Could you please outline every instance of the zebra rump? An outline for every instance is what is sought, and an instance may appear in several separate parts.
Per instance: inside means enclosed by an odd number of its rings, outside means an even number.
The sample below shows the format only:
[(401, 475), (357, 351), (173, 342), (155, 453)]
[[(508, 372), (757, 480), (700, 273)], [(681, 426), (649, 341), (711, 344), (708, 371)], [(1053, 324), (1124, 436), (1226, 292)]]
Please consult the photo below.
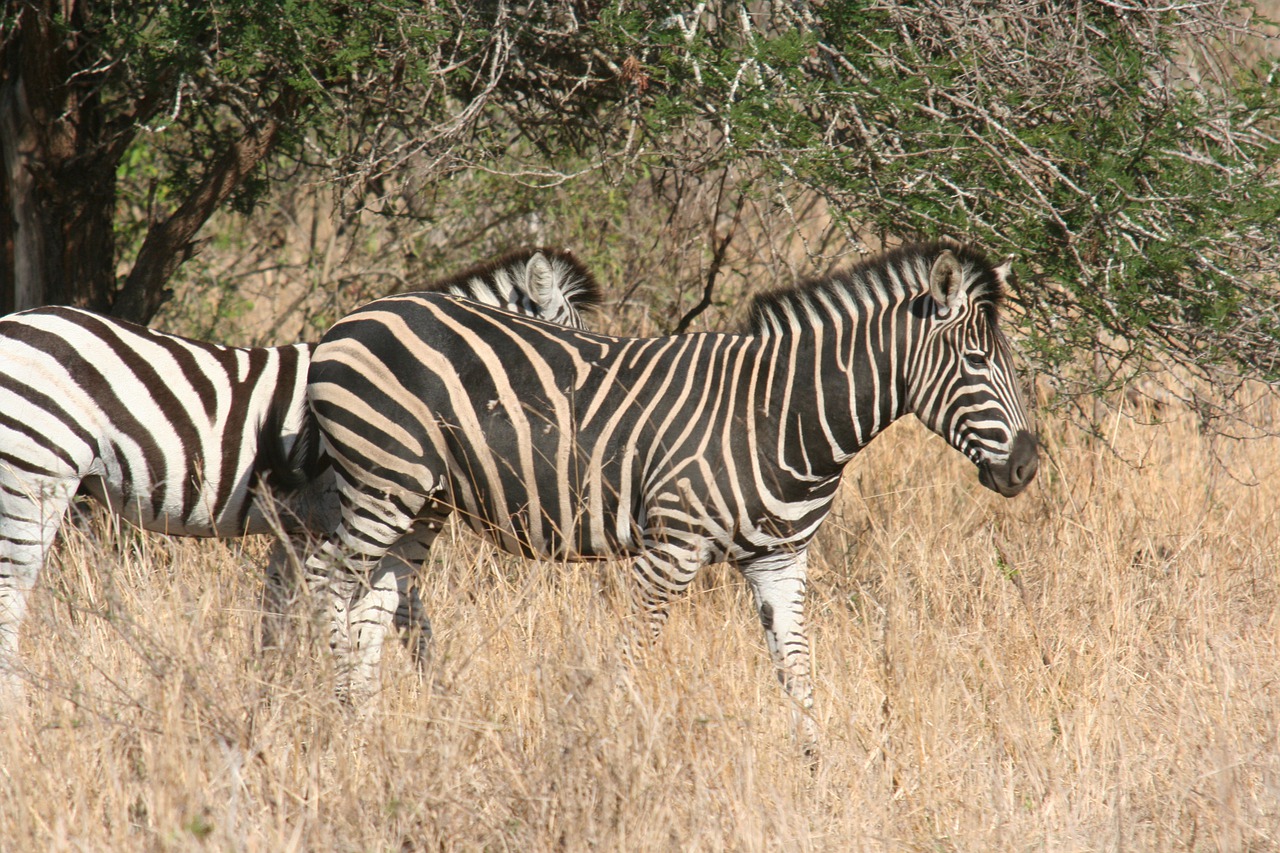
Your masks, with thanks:
[[(227, 347), (180, 337), (76, 308), (47, 306), (0, 318), (0, 669), (12, 666), (26, 601), (71, 500), (78, 490), (93, 496), (115, 513), (144, 529), (184, 536), (233, 537), (253, 533), (324, 531), (334, 526), (338, 513), (336, 488), (320, 457), (310, 456), (306, 478), (290, 477), (280, 510), (255, 495), (260, 473), (282, 468), (269, 454), (281, 443), (287, 453), (306, 453), (311, 446), (295, 442), (305, 408), (305, 384), (313, 346)], [(429, 289), (584, 329), (582, 311), (599, 305), (601, 291), (590, 273), (568, 252), (543, 249), (518, 252), (431, 285)], [(287, 550), (280, 542), (268, 562), (269, 606), (282, 597)], [(416, 549), (411, 535), (388, 563), (401, 583), (408, 576)], [(402, 629), (427, 627), (407, 610), (399, 615)], [(17, 681), (0, 671), (0, 693), (17, 691)]]

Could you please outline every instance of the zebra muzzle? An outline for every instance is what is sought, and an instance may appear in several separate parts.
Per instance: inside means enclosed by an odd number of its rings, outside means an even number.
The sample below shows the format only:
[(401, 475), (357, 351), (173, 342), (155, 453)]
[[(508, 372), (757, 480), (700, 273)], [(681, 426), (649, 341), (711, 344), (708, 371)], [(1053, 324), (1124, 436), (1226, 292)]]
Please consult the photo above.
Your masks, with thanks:
[(1038, 468), (1038, 444), (1035, 438), (1029, 431), (1020, 430), (1015, 437), (1009, 455), (1000, 463), (985, 462), (979, 466), (979, 481), (986, 487), (1006, 497), (1013, 497), (1021, 493), (1034, 478)]

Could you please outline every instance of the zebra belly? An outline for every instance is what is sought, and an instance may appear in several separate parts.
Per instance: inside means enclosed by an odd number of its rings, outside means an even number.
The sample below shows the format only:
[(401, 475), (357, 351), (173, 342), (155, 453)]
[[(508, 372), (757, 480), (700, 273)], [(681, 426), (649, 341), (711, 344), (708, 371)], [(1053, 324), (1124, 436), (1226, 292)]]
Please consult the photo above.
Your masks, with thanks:
[[(571, 511), (567, 514), (557, 510), (562, 506), (557, 492), (550, 507), (543, 500), (549, 496), (540, 492), (535, 503), (529, 494), (506, 495), (500, 504), (496, 495), (476, 482), (461, 483), (455, 480), (452, 485), (450, 502), (465, 523), (474, 531), (504, 550), (528, 558), (571, 560), (605, 559), (634, 553), (643, 537), (632, 535), (619, 537), (613, 524), (592, 524), (593, 517), (584, 510), (592, 504), (588, 495), (570, 492), (568, 500)], [(606, 520), (617, 515), (606, 513)]]
[[(670, 492), (637, 507), (637, 515), (619, 526), (616, 502), (599, 519), (583, 512), (564, 536), (556, 520), (543, 513), (534, 516), (529, 505), (508, 504), (501, 510), (488, 503), (482, 514), (461, 510), (462, 517), (471, 529), (506, 551), (523, 557), (556, 560), (597, 560), (632, 557), (653, 550), (684, 554), (692, 562), (707, 565), (720, 562), (736, 565), (747, 563), (767, 554), (804, 548), (828, 513), (825, 507), (807, 514), (800, 523), (763, 514), (749, 519), (700, 514), (701, 506), (692, 506), (684, 492)], [(574, 506), (589, 507), (592, 499), (585, 493), (574, 494)]]
[(489, 476), (450, 476), (449, 501), (468, 526), (503, 549), (520, 556), (564, 560), (602, 559), (634, 553), (642, 541), (637, 520), (626, 515), (622, 508), (639, 506), (639, 477), (624, 499), (619, 484), (618, 459), (592, 460), (581, 445), (560, 444), (556, 430), (541, 431), (541, 439), (522, 451), (505, 437), (501, 424), (486, 431), (487, 443), (478, 454), (473, 446), (451, 446), (451, 469), (457, 472), (487, 471)]
[[(275, 533), (274, 516), (286, 532), (310, 531), (325, 532), (336, 523), (340, 513), (336, 490), (331, 472), (296, 493), (280, 497), (276, 506), (270, 512), (245, 488), (238, 488), (214, 515), (215, 498), (213, 489), (199, 488), (194, 492), (195, 500), (188, 503), (175, 498), (180, 492), (172, 488), (162, 489), (152, 482), (151, 488), (134, 488), (127, 493), (119, 489), (120, 478), (87, 477), (81, 482), (82, 490), (104, 505), (109, 511), (141, 529), (172, 535), (207, 538), (231, 538), (246, 535)], [(108, 488), (108, 481), (117, 488)]]
[[(200, 499), (212, 496), (197, 492), (197, 500), (189, 506), (174, 496), (175, 489), (152, 482), (142, 483), (130, 482), (135, 487), (126, 491), (119, 488), (121, 484), (119, 477), (93, 477), (85, 478), (82, 484), (82, 490), (101, 503), (113, 514), (142, 529), (173, 535), (211, 537), (236, 535), (242, 531), (231, 530), (232, 525), (228, 513), (224, 513), (223, 524), (218, 524), (212, 516), (210, 501)], [(243, 502), (238, 500), (230, 509), (239, 509)], [(243, 532), (266, 532), (264, 529)]]

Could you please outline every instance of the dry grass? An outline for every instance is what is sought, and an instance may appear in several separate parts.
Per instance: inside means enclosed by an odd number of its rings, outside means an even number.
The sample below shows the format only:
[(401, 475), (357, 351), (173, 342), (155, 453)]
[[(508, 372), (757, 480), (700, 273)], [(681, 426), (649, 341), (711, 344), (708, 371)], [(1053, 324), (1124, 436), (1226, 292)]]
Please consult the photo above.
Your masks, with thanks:
[(1277, 444), (1219, 446), (1243, 484), (1208, 465), (1210, 449), (1188, 423), (1143, 428), (1121, 419), (1112, 443), (1142, 465), (1125, 465), (1104, 444), (1050, 431), (1049, 457), (1030, 493), (1009, 503), (982, 490), (967, 463), (913, 423), (896, 426), (851, 466), (841, 504), (816, 543), (811, 601), (823, 757), (815, 775), (801, 762), (744, 585), (729, 571), (716, 569), (681, 603), (653, 657), (633, 667), (620, 662), (621, 567), (523, 564), (458, 533), (438, 547), (425, 589), (437, 632), (437, 657), (428, 679), (419, 679), (399, 650), (387, 660), (386, 688), (366, 715), (355, 717), (331, 701), (328, 665), (313, 643), (272, 658), (256, 654), (251, 641), (264, 545), (170, 540), (96, 524), (71, 533), (39, 585), (22, 649), (31, 671), (27, 708), (0, 729), (0, 849), (159, 849), (324, 850), (510, 849), (1263, 850), (1280, 846), (1280, 604)]

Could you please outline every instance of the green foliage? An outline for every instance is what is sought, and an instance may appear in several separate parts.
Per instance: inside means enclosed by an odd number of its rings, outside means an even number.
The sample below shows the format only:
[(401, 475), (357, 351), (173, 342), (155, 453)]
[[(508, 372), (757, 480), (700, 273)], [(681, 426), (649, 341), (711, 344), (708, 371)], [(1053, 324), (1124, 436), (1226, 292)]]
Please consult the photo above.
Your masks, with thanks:
[(918, 4), (856, 0), (747, 5), (718, 3), (456, 4), (398, 0), (359, 5), (331, 0), (106, 1), (84, 5), (83, 39), (107, 120), (120, 129), (121, 250), (132, 251), (149, 225), (190, 195), (214, 161), (265, 121), (282, 123), (268, 166), (242, 179), (226, 201), (247, 214), (271, 186), (306, 170), (337, 182), (348, 205), (390, 210), (406, 185), (425, 198), (489, 171), (506, 197), (599, 171), (619, 189), (636, 180), (724, 188), (754, 204), (796, 206), (816, 196), (836, 227), (880, 241), (946, 235), (975, 241), (992, 253), (1014, 255), (1025, 284), (1015, 292), (1018, 320), (1042, 370), (1077, 379), (1081, 353), (1101, 353), (1117, 370), (1094, 382), (1122, 381), (1159, 364), (1189, 369), (1190, 375), (1217, 384), (1221, 368), (1265, 380), (1280, 379), (1280, 318), (1275, 299), (1280, 234), (1275, 50), (1249, 4), (1210, 8), (1202, 4), (988, 3)]
[[(772, 176), (767, 192), (812, 191), (829, 201), (834, 215), (890, 238), (948, 235), (975, 240), (992, 252), (1013, 254), (1029, 282), (1015, 294), (1027, 335), (1041, 369), (1065, 375), (1081, 363), (1080, 354), (1100, 352), (1118, 368), (1117, 383), (1157, 364), (1183, 367), (1212, 382), (1220, 367), (1269, 381), (1280, 379), (1276, 278), (1280, 240), (1279, 124), (1280, 87), (1264, 41), (1261, 56), (1242, 50), (1236, 25), (1249, 6), (1208, 22), (1193, 4), (1123, 10), (1100, 4), (1013, 4), (1003, 16), (980, 4), (956, 4), (955, 15), (896, 4), (834, 2), (802, 7), (807, 14), (746, 17), (730, 7), (717, 21), (666, 18), (643, 54), (654, 94), (643, 104), (656, 158), (670, 169), (692, 162), (714, 169), (748, 161)], [(660, 136), (701, 142), (672, 156)]]
[[(228, 0), (198, 4), (168, 0), (94, 5), (87, 37), (117, 64), (104, 83), (108, 114), (139, 117), (135, 146), (154, 148), (165, 161), (162, 175), (152, 176), (151, 195), (161, 192), (179, 199), (190, 193), (209, 162), (270, 114), (287, 120), (275, 150), (285, 158), (301, 157), (306, 139), (318, 139), (321, 145), (337, 145), (352, 113), (348, 99), (359, 96), (361, 80), (395, 81), (410, 88), (427, 81), (437, 71), (433, 50), (445, 34), (438, 17), (405, 0), (364, 5), (304, 0)], [(246, 180), (231, 200), (236, 209), (248, 211), (269, 185), (260, 178)]]

